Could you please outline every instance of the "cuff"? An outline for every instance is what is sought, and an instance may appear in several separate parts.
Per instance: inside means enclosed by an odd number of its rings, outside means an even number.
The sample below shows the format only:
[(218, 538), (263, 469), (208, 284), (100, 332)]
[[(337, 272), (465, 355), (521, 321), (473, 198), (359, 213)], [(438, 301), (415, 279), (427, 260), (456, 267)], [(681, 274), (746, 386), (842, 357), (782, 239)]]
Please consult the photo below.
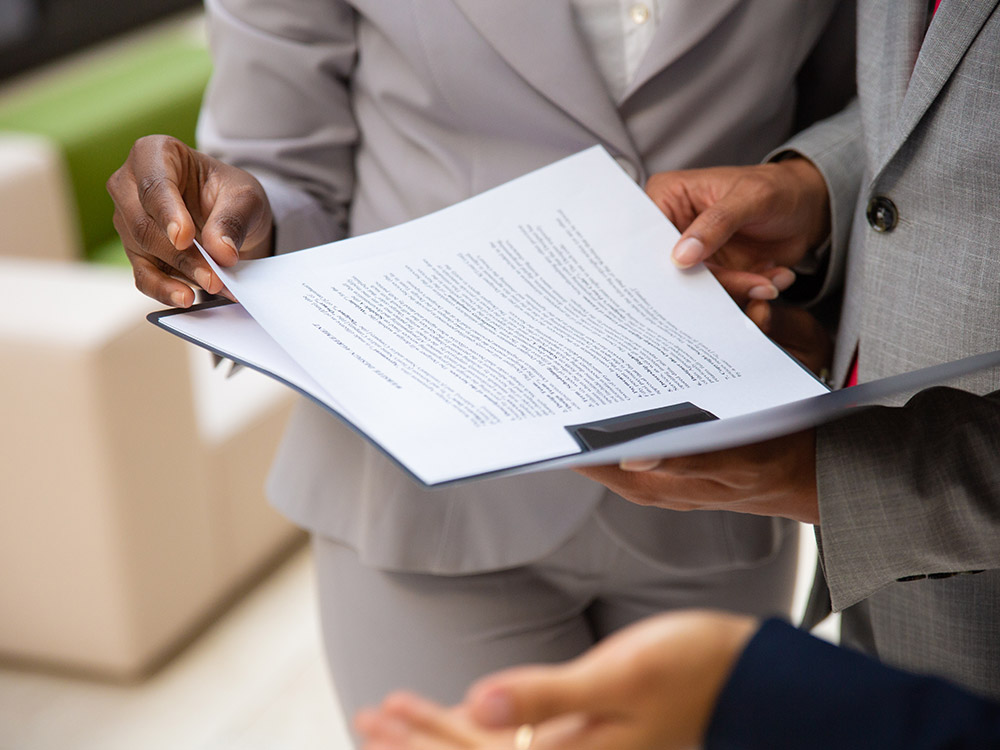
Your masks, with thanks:
[(812, 274), (807, 274), (794, 294), (796, 303), (812, 304), (827, 298), (840, 287), (843, 276), (851, 225), (858, 193), (862, 179), (861, 168), (865, 161), (860, 138), (860, 123), (856, 100), (840, 113), (801, 132), (766, 157), (766, 161), (779, 160), (793, 155), (808, 159), (821, 173), (826, 183), (830, 199), (831, 233), (828, 245), (817, 247), (814, 255), (815, 269)]
[(862, 654), (824, 642), (779, 620), (767, 620), (750, 641), (720, 695), (705, 739), (704, 750), (746, 750), (765, 748), (772, 750), (851, 748), (855, 750), (880, 750), (887, 748), (995, 747), (1000, 734), (1000, 707), (940, 679), (914, 675), (884, 665)]

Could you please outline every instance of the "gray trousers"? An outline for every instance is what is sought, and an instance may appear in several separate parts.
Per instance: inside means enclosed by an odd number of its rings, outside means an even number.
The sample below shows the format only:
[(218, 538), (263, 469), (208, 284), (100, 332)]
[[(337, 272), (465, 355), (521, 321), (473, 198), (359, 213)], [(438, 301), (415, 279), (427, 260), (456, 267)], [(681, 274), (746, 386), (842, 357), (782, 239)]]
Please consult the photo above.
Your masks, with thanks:
[(392, 690), (409, 689), (449, 705), (459, 701), (470, 684), (482, 675), (517, 664), (563, 661), (582, 653), (605, 635), (647, 616), (674, 608), (717, 608), (759, 615), (789, 615), (795, 583), (798, 534), (788, 534), (777, 554), (758, 566), (707, 573), (669, 570), (621, 543), (595, 515), (568, 541), (549, 556), (530, 565), (474, 575), (446, 576), (385, 571), (362, 565), (352, 548), (316, 535), (313, 539), (324, 644), (334, 685), (348, 724), (358, 708), (379, 703)]

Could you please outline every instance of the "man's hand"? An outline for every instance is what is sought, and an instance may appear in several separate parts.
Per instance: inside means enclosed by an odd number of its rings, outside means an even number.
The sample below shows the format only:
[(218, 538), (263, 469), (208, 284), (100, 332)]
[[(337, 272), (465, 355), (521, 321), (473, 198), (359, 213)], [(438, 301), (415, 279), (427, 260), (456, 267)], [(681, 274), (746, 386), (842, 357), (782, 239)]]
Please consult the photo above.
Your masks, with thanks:
[(759, 300), (752, 300), (746, 305), (745, 313), (769, 338), (798, 360), (819, 378), (831, 366), (834, 340), (817, 318), (805, 309)]
[(621, 466), (583, 467), (575, 471), (602, 484), (623, 497), (637, 504), (679, 510), (727, 510), (757, 515), (778, 516), (812, 524), (819, 523), (815, 468), (815, 430), (807, 431), (747, 446), (704, 454), (659, 460), (622, 462)]
[(193, 245), (194, 239), (200, 236), (201, 245), (221, 266), (231, 266), (241, 259), (267, 256), (272, 253), (273, 221), (269, 203), (261, 185), (251, 174), (201, 153), (168, 136), (146, 136), (134, 144), (126, 161), (108, 180), (107, 188), (115, 204), (114, 222), (132, 266), (137, 289), (167, 306), (188, 307), (195, 301), (194, 285), (214, 294), (228, 292)]
[[(817, 374), (829, 365), (832, 348), (830, 336), (808, 311), (769, 303), (795, 279), (788, 267), (799, 264), (808, 249), (822, 242), (830, 230), (828, 193), (822, 175), (807, 159), (795, 158), (758, 166), (665, 172), (652, 176), (645, 191), (683, 233), (672, 253), (677, 266), (688, 267), (703, 261), (761, 330)], [(576, 470), (636, 504), (681, 510), (722, 509), (759, 515), (780, 516), (812, 524), (819, 523), (815, 471), (815, 434), (812, 430), (749, 446), (681, 458), (624, 462), (619, 466), (588, 467)]]
[(773, 299), (794, 281), (794, 275), (789, 269), (799, 263), (809, 249), (822, 243), (830, 231), (829, 197), (823, 177), (811, 162), (803, 158), (791, 158), (773, 163), (743, 167), (726, 167), (657, 173), (647, 181), (646, 192), (683, 234), (671, 252), (674, 262), (683, 269), (704, 261), (738, 303), (744, 304), (751, 299)]
[(682, 750), (700, 745), (707, 730), (717, 699), (737, 659), (760, 624), (754, 618), (722, 613), (690, 611), (671, 613), (650, 618), (610, 636), (580, 657), (562, 665), (518, 667), (487, 677), (472, 687), (461, 706), (448, 709), (409, 693), (391, 695), (379, 709), (360, 712), (355, 722), (367, 750), (511, 750), (517, 746), (515, 727), (533, 726), (532, 750)]

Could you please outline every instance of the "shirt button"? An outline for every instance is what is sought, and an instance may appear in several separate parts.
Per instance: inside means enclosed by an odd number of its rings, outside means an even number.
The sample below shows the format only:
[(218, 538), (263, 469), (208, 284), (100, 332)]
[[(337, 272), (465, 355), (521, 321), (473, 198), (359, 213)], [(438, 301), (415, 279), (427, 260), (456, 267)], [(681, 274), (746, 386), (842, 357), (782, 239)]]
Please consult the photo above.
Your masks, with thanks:
[(898, 211), (895, 205), (889, 198), (882, 196), (876, 196), (871, 199), (867, 205), (866, 216), (868, 222), (872, 229), (878, 232), (890, 232), (895, 228), (898, 222)]
[(650, 10), (645, 4), (634, 4), (629, 10), (629, 15), (631, 19), (635, 24), (640, 25), (646, 23), (650, 16)]

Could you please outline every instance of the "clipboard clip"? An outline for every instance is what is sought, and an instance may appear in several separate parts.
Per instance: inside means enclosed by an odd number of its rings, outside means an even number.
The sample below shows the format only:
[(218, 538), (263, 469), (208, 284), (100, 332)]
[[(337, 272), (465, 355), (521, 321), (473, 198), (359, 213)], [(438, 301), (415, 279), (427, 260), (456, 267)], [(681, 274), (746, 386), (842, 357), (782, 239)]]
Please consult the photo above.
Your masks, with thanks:
[(668, 406), (591, 422), (565, 426), (565, 428), (584, 450), (594, 450), (622, 443), (654, 433), (686, 425), (716, 420), (717, 416), (689, 402), (684, 402)]

